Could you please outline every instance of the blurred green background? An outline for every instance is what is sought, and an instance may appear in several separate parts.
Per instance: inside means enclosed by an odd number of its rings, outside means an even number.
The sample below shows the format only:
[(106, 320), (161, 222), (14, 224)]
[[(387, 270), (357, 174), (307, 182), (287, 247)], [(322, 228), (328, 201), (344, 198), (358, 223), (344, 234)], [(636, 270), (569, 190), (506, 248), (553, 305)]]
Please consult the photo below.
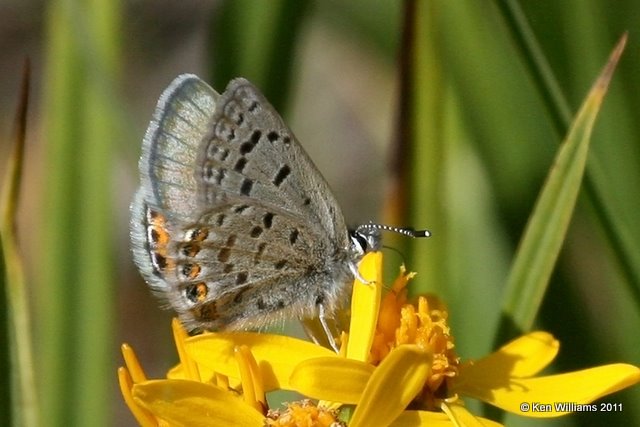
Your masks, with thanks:
[[(426, 38), (414, 41), (428, 59), (420, 78), (429, 83), (437, 108), (418, 118), (438, 147), (428, 159), (399, 147), (399, 59), (402, 53), (403, 2), (335, 1), (165, 1), (63, 0), (58, 2), (3, 0), (0, 4), (0, 177), (4, 174), (24, 55), (32, 60), (32, 91), (18, 227), (27, 278), (41, 425), (134, 425), (117, 389), (116, 367), (122, 364), (118, 346), (124, 341), (133, 345), (150, 377), (161, 377), (176, 362), (170, 331), (171, 312), (161, 310), (131, 263), (128, 235), (128, 206), (138, 183), (137, 164), (142, 138), (160, 93), (178, 73), (196, 72), (221, 92), (231, 77), (244, 76), (258, 85), (281, 113), (332, 186), (350, 225), (383, 218), (382, 205), (389, 197), (399, 158), (412, 165), (410, 189), (403, 225), (430, 228), (434, 236), (411, 246), (419, 250), (407, 253), (410, 269), (418, 271), (415, 288), (435, 290), (448, 302), (459, 354), (464, 358), (477, 358), (492, 350), (508, 269), (524, 227), (563, 134), (545, 99), (504, 13), (510, 2), (436, 0), (424, 3), (428, 13)], [(640, 287), (632, 260), (640, 256), (634, 249), (616, 250), (610, 235), (640, 242), (640, 96), (640, 5), (637, 1), (573, 0), (538, 0), (519, 3), (574, 114), (620, 35), (629, 30), (629, 40), (596, 124), (590, 155), (599, 162), (598, 189), (615, 223), (624, 225), (607, 233), (591, 199), (582, 192), (561, 254), (535, 325), (562, 341), (553, 370), (560, 372), (620, 361), (640, 365)], [(605, 398), (624, 407), (623, 413), (578, 414), (551, 421), (547, 425), (640, 424), (639, 387)], [(508, 416), (507, 425), (539, 425), (539, 421)], [(436, 175), (436, 185), (414, 193)], [(396, 265), (402, 260), (391, 252), (386, 256)]]

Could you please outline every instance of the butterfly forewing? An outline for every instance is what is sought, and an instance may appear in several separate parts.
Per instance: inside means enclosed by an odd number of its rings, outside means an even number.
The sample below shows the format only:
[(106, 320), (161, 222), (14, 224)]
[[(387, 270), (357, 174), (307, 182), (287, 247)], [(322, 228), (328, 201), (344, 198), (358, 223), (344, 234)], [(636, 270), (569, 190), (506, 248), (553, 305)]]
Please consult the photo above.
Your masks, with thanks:
[(183, 75), (174, 80), (161, 96), (144, 139), (140, 162), (141, 188), (149, 194), (144, 195), (148, 202), (163, 210), (165, 214), (185, 220), (189, 219), (200, 209), (196, 191), (196, 177), (195, 170), (203, 136), (209, 130), (213, 114), (216, 108), (216, 102), (220, 95), (195, 76)]
[(253, 85), (245, 79), (236, 79), (231, 82), (219, 100), (210, 131), (206, 138), (205, 147), (201, 151), (201, 158), (198, 162), (202, 179), (198, 180), (203, 189), (199, 194), (204, 197), (203, 205), (209, 206), (216, 205), (219, 200), (231, 195), (243, 197), (269, 205), (287, 210), (291, 216), (299, 216), (301, 220), (308, 222), (308, 227), (316, 227), (319, 236), (346, 245), (347, 232), (342, 215), (327, 183), (274, 109)]

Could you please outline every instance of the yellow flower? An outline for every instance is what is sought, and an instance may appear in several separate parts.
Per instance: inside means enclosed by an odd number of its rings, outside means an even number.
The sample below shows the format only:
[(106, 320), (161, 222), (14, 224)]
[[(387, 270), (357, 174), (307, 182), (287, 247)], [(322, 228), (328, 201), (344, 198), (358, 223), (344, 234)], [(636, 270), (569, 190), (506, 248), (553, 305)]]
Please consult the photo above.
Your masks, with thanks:
[[(174, 328), (181, 363), (169, 372), (169, 380), (147, 381), (138, 364), (125, 354), (128, 369), (120, 368), (121, 386), (127, 403), (141, 425), (164, 425), (197, 424), (196, 420), (211, 425), (233, 425), (324, 426), (336, 422), (336, 409), (353, 410), (348, 423), (349, 427), (376, 425), (410, 426), (471, 426), (475, 425), (496, 426), (501, 424), (470, 414), (463, 405), (463, 396), (482, 400), (505, 410), (528, 416), (557, 416), (573, 411), (576, 407), (554, 408), (549, 412), (540, 412), (548, 407), (535, 405), (558, 402), (587, 403), (640, 381), (640, 370), (634, 366), (622, 364), (604, 366), (566, 374), (534, 378), (536, 374), (551, 362), (557, 353), (558, 343), (550, 334), (536, 331), (517, 339), (485, 358), (472, 362), (460, 363), (447, 321), (448, 311), (436, 298), (420, 297), (415, 306), (407, 303), (406, 284), (413, 275), (402, 271), (386, 295), (381, 297), (381, 253), (371, 253), (364, 258), (359, 268), (360, 276), (371, 283), (355, 281), (352, 301), (350, 331), (342, 334), (340, 354), (308, 342), (284, 336), (246, 332), (208, 333), (188, 338), (176, 322)], [(317, 406), (305, 400), (289, 405), (285, 411), (270, 411), (267, 419), (264, 393), (279, 389), (294, 390), (310, 398), (321, 400)], [(144, 424), (149, 418), (156, 424)]]
[[(439, 425), (451, 425), (448, 416), (440, 412), (406, 411), (407, 407), (422, 393), (425, 385), (441, 383), (449, 371), (448, 365), (441, 360), (442, 356), (423, 346), (411, 344), (405, 341), (416, 334), (405, 327), (404, 341), (386, 354), (384, 358), (378, 357), (379, 366), (374, 365), (371, 350), (374, 341), (381, 341), (380, 332), (375, 328), (378, 323), (378, 309), (381, 305), (381, 253), (373, 253), (364, 258), (360, 266), (360, 276), (372, 283), (362, 283), (356, 280), (351, 311), (351, 334), (343, 334), (341, 351), (339, 355), (323, 347), (290, 337), (245, 332), (227, 333), (208, 333), (188, 338), (185, 344), (185, 350), (201, 372), (217, 372), (226, 376), (230, 382), (238, 381), (240, 373), (231, 355), (234, 347), (240, 345), (247, 346), (256, 359), (266, 391), (279, 389), (294, 390), (312, 398), (321, 399), (320, 407), (333, 409), (346, 405), (356, 405), (348, 426), (388, 425), (395, 421)], [(424, 343), (446, 348), (445, 354), (452, 350), (442, 332), (446, 326), (443, 320), (429, 318), (432, 334)], [(402, 292), (410, 275), (402, 275), (394, 286)], [(393, 302), (386, 297), (382, 304), (380, 317), (385, 319), (386, 304)], [(487, 419), (485, 425), (494, 425)], [(420, 327), (415, 321), (410, 323)], [(411, 317), (405, 309), (407, 318)]]
[(451, 388), (452, 392), (482, 400), (506, 411), (529, 417), (558, 417), (581, 409), (591, 410), (597, 406), (591, 403), (604, 396), (631, 386), (640, 382), (640, 369), (635, 366), (621, 363), (600, 366), (568, 373), (538, 377), (533, 377), (548, 365), (556, 356), (559, 346), (558, 341), (551, 335), (545, 332), (533, 332), (516, 339), (505, 345), (495, 352), (477, 361), (467, 363), (461, 366), (459, 375), (452, 381)]
[[(141, 426), (189, 426), (200, 425), (223, 426), (256, 426), (291, 427), (300, 426), (337, 427), (342, 425), (337, 419), (337, 412), (330, 408), (320, 408), (308, 400), (289, 404), (285, 410), (279, 411), (268, 410), (265, 394), (265, 383), (271, 391), (278, 383), (277, 376), (270, 374), (263, 378), (262, 372), (247, 345), (239, 344), (230, 349), (226, 346), (226, 355), (231, 358), (220, 358), (223, 371), (231, 364), (233, 376), (229, 377), (214, 369), (215, 363), (198, 364), (187, 352), (185, 346), (187, 334), (175, 318), (172, 325), (180, 363), (168, 372), (168, 379), (158, 380), (148, 380), (132, 348), (126, 344), (121, 347), (126, 366), (119, 368), (118, 373), (121, 391), (126, 403)], [(268, 351), (272, 351), (279, 344), (277, 336), (271, 338)], [(266, 346), (258, 344), (255, 348), (261, 350)], [(249, 335), (248, 343), (255, 343)], [(302, 343), (311, 347), (316, 347), (308, 343)]]
[(131, 347), (125, 344), (121, 347), (126, 366), (119, 368), (118, 373), (122, 394), (133, 415), (141, 426), (204, 425), (229, 425), (262, 427), (264, 423), (264, 413), (266, 409), (266, 401), (255, 361), (246, 347), (236, 347), (235, 358), (242, 377), (242, 394), (231, 388), (227, 378), (212, 373), (207, 377), (203, 377), (195, 362), (189, 358), (184, 349), (184, 339), (186, 335), (176, 320), (173, 324), (174, 335), (181, 363), (169, 373), (169, 379), (161, 380), (148, 380)]
[[(588, 407), (596, 399), (640, 382), (640, 368), (626, 364), (613, 364), (564, 374), (541, 377), (533, 377), (555, 359), (559, 346), (559, 342), (546, 332), (532, 332), (509, 343), (490, 355), (475, 362), (460, 363), (447, 322), (448, 312), (436, 298), (419, 297), (416, 306), (406, 303), (406, 284), (413, 275), (402, 272), (380, 304), (359, 300), (360, 296), (355, 290), (352, 309), (366, 311), (368, 307), (380, 307), (377, 313), (354, 313), (348, 338), (373, 335), (372, 347), (353, 349), (350, 354), (367, 355), (361, 359), (378, 365), (368, 379), (361, 375), (346, 379), (345, 372), (362, 369), (358, 361), (346, 359), (337, 370), (329, 364), (313, 366), (314, 361), (307, 361), (299, 365), (296, 376), (323, 377), (322, 387), (316, 387), (311, 380), (300, 384), (296, 387), (309, 396), (346, 402), (346, 395), (340, 395), (340, 389), (363, 390), (361, 399), (352, 398), (351, 403), (358, 403), (351, 425), (361, 423), (357, 412), (366, 413), (367, 420), (384, 420), (395, 426), (410, 425), (478, 425), (500, 425), (474, 416), (464, 408), (461, 397), (466, 396), (482, 400), (507, 411), (530, 417), (555, 417)], [(430, 360), (430, 369), (427, 375), (417, 370), (415, 363), (404, 362), (404, 369), (386, 361), (407, 348), (416, 348), (422, 351), (422, 360)], [(360, 273), (363, 277), (380, 277), (381, 259), (372, 265), (363, 263)], [(388, 408), (390, 397), (411, 389), (412, 399), (408, 402), (399, 399), (395, 408)], [(369, 389), (374, 379), (387, 385), (379, 390)], [(415, 382), (421, 382), (421, 387), (415, 392)], [(398, 414), (396, 418), (390, 418), (389, 413)]]

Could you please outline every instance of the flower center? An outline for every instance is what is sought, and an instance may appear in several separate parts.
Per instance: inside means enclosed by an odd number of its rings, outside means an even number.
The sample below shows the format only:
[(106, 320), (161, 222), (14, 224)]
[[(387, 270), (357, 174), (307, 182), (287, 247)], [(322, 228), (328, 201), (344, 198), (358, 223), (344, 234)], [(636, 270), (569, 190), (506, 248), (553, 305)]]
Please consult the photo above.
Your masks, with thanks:
[(267, 416), (265, 425), (271, 427), (295, 427), (306, 426), (331, 427), (346, 426), (343, 422), (338, 420), (336, 410), (316, 406), (311, 400), (303, 400), (287, 404), (287, 408), (283, 410), (269, 410)]
[(416, 305), (407, 303), (406, 290), (406, 285), (409, 279), (413, 277), (412, 273), (407, 274), (403, 268), (399, 277), (393, 285), (392, 290), (386, 294), (381, 303), (376, 334), (372, 348), (369, 361), (376, 365), (395, 347), (406, 344), (414, 344), (433, 354), (432, 371), (415, 403), (422, 409), (433, 410), (439, 408), (439, 401), (449, 397), (447, 382), (458, 374), (459, 358), (455, 351), (455, 347), (447, 320), (448, 312), (436, 297), (420, 296)]

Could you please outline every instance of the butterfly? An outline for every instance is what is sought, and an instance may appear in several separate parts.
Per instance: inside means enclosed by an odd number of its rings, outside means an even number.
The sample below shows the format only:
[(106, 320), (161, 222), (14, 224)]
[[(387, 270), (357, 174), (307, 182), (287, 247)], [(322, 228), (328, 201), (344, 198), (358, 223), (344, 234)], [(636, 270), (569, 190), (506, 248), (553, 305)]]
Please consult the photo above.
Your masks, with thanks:
[(325, 331), (329, 330), (326, 321), (348, 300), (359, 262), (366, 253), (380, 248), (380, 230), (389, 229), (413, 236), (429, 235), (426, 230), (396, 229), (375, 224), (364, 224), (350, 231), (329, 186), (291, 131), (257, 88), (246, 79), (238, 78), (231, 81), (221, 95), (195, 75), (185, 74), (177, 77), (162, 94), (144, 138), (139, 166), (140, 184), (131, 206), (130, 226), (133, 258), (142, 275), (153, 290), (167, 300), (188, 330), (230, 330), (258, 328), (291, 318), (319, 317)]

